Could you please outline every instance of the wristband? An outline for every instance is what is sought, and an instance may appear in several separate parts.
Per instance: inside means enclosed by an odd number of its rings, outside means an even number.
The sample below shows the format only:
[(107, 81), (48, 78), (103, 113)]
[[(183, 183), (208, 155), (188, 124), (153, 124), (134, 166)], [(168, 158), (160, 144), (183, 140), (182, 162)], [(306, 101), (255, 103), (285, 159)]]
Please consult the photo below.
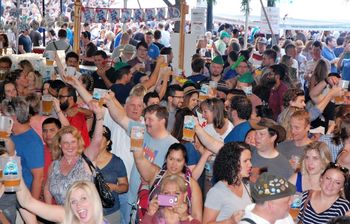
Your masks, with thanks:
[(324, 80), (328, 86), (329, 84), (330, 86), (330, 84), (327, 79), (326, 77)]

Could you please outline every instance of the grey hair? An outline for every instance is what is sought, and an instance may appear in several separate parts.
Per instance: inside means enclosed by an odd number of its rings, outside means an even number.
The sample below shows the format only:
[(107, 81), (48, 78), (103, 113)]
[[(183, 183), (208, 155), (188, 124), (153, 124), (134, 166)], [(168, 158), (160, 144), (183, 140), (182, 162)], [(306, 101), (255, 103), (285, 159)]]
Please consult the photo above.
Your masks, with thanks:
[(15, 97), (11, 99), (7, 99), (3, 100), (2, 104), (2, 108), (5, 115), (8, 116), (16, 116), (17, 121), (21, 124), (25, 124), (25, 123), (29, 122), (30, 117), (29, 110), (29, 105), (25, 100), (24, 98), (20, 97)]

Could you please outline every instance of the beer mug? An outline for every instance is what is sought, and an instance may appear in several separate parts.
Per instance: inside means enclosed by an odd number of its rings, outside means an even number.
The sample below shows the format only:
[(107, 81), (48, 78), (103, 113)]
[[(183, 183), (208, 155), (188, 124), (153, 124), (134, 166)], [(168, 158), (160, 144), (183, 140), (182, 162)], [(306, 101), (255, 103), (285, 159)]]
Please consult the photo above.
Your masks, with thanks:
[(142, 149), (143, 148), (143, 144), (145, 128), (141, 126), (134, 126), (131, 128), (131, 132), (130, 139), (131, 141), (130, 151), (137, 151)]
[(194, 141), (195, 129), (195, 122), (193, 116), (187, 115), (184, 117), (183, 134), (183, 140), (190, 141), (190, 142)]
[[(342, 91), (347, 91), (349, 86), (349, 81), (345, 80), (340, 80), (338, 86), (342, 88), (344, 90)], [(336, 96), (334, 99), (334, 103), (338, 105), (343, 104), (344, 102), (344, 94), (343, 94), (339, 96)]]
[(7, 139), (10, 135), (12, 131), (13, 121), (10, 117), (6, 116), (0, 116), (0, 139)]
[(20, 185), (21, 177), (21, 170), (20, 157), (14, 156), (10, 156), (12, 157), (8, 157), (2, 158), (3, 164), (3, 183), (5, 187), (5, 191), (8, 192), (14, 192), (18, 190)]
[(100, 106), (102, 107), (104, 105), (104, 101), (102, 97), (109, 92), (107, 91), (109, 90), (97, 88), (94, 88), (93, 93), (93, 94), (92, 98), (98, 101)]
[(69, 76), (75, 76), (76, 72), (76, 67), (68, 66), (67, 65), (66, 71), (66, 75)]
[(213, 96), (216, 97), (217, 95), (217, 89), (218, 83), (215, 81), (210, 81), (209, 84), (210, 89), (211, 88), (213, 92)]
[(46, 65), (51, 66), (54, 64), (55, 55), (55, 51), (46, 51)]
[(290, 212), (291, 217), (292, 215), (293, 220), (296, 220), (298, 216), (299, 212), (302, 202), (302, 194), (300, 192), (296, 192), (294, 196), (293, 201), (291, 205)]
[(53, 97), (50, 95), (43, 95), (42, 98), (42, 113), (45, 115), (50, 115), (52, 113), (53, 105)]
[(199, 95), (199, 100), (202, 101), (203, 101), (209, 98), (209, 89), (210, 89), (209, 85), (205, 84), (202, 84)]

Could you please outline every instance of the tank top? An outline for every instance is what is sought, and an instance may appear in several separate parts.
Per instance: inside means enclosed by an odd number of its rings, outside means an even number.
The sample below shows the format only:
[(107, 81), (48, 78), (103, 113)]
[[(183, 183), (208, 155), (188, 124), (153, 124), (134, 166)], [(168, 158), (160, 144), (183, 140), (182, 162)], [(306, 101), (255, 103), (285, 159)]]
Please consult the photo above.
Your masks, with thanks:
[(52, 171), (49, 177), (49, 190), (58, 205), (63, 205), (65, 201), (66, 195), (67, 192), (71, 185), (76, 181), (80, 181), (84, 180), (89, 181), (93, 181), (93, 177), (90, 173), (85, 170), (83, 157), (82, 159), (81, 155), (80, 157), (73, 168), (72, 169), (66, 176), (62, 174), (61, 173), (60, 164), (60, 160), (57, 160), (53, 161)]

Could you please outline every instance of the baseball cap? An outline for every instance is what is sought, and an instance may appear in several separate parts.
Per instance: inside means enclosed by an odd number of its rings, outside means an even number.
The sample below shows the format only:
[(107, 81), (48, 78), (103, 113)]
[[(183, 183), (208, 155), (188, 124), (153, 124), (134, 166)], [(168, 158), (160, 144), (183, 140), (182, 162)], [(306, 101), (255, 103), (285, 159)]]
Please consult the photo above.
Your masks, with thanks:
[(267, 39), (265, 37), (261, 37), (258, 42), (259, 43), (261, 43), (267, 45), (268, 43)]

